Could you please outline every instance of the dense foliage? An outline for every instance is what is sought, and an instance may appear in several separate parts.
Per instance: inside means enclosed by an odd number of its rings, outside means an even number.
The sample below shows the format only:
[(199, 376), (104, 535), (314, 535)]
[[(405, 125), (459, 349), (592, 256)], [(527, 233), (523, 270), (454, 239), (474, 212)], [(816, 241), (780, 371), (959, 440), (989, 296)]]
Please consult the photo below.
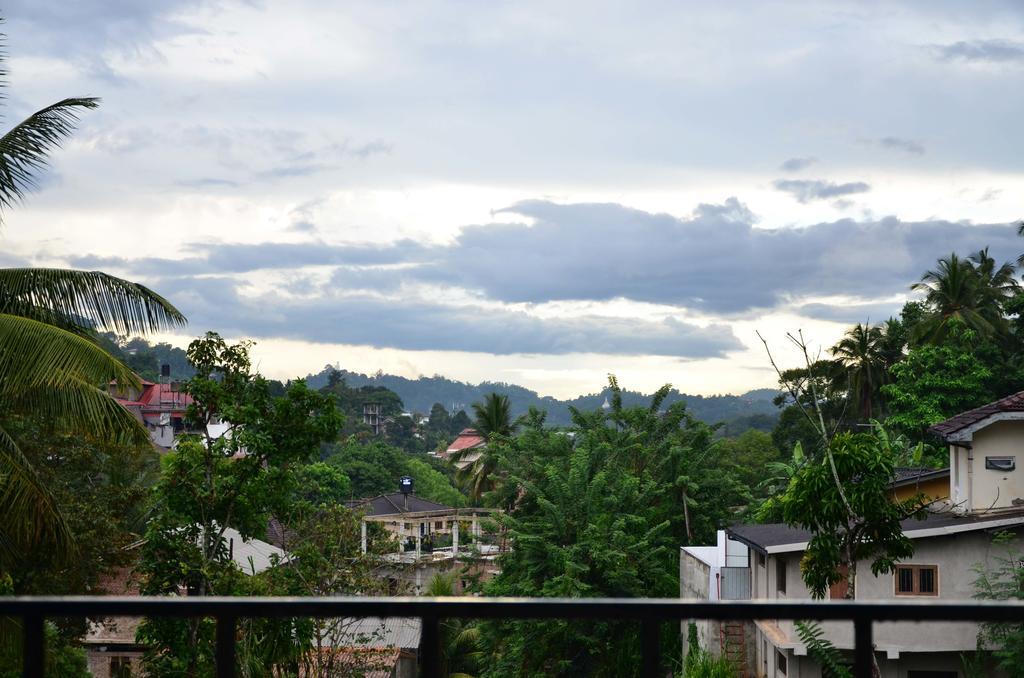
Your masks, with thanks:
[[(568, 432), (545, 429), (542, 419), (527, 425), (519, 436), (502, 440), (496, 450), (499, 477), (504, 481), (491, 493), (496, 502), (511, 509), (501, 521), (510, 538), (511, 552), (501, 558), (501, 572), (482, 589), (489, 595), (593, 597), (675, 596), (678, 592), (677, 550), (680, 544), (707, 543), (737, 505), (747, 501), (745, 489), (717, 461), (712, 428), (690, 417), (683, 403), (674, 403), (661, 411), (667, 387), (658, 392), (648, 407), (624, 408), (613, 379), (611, 411), (574, 412), (574, 424)], [(482, 642), (492, 659), (483, 675), (634, 675), (639, 663), (639, 639), (629, 622), (551, 622), (494, 622), (483, 626)], [(678, 634), (666, 629), (666, 648), (678, 647)], [(678, 652), (666, 650), (666, 656), (678, 656)]]

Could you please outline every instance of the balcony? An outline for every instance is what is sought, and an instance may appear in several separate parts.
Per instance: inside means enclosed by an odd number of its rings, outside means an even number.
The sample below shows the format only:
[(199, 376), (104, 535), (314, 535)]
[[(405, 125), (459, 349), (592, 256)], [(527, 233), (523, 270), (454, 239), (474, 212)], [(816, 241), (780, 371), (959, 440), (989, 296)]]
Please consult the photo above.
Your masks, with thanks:
[(874, 622), (911, 621), (1024, 622), (1024, 601), (998, 602), (963, 601), (959, 602), (908, 601), (890, 602), (794, 602), (736, 601), (698, 602), (669, 599), (559, 599), (378, 597), (374, 598), (247, 598), (43, 597), (0, 597), (0, 615), (22, 619), (24, 632), (24, 676), (31, 678), (44, 677), (44, 619), (54, 617), (79, 617), (98, 618), (120, 616), (206, 617), (216, 620), (216, 675), (220, 678), (235, 677), (236, 619), (251, 617), (396, 617), (419, 618), (423, 624), (419, 658), (421, 675), (429, 677), (440, 675), (439, 621), (446, 618), (503, 619), (584, 619), (629, 620), (639, 623), (643, 656), (640, 676), (664, 675), (659, 636), (662, 624), (697, 619), (724, 621), (767, 619), (841, 621), (853, 623), (856, 676), (871, 677)]

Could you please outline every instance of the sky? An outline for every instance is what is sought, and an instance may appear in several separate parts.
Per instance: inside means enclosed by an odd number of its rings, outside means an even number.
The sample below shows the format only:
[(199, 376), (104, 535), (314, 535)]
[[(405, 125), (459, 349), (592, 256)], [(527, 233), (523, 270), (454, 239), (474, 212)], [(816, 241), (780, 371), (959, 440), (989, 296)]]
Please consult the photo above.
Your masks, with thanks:
[(174, 303), (191, 321), (182, 333), (160, 337), (182, 346), (207, 330), (256, 339), (255, 356), (263, 374), (281, 379), (318, 371), (328, 362), (355, 371), (513, 382), (559, 398), (598, 391), (612, 372), (626, 388), (651, 391), (667, 381), (689, 394), (738, 393), (776, 383), (759, 332), (785, 367), (798, 362), (784, 335), (801, 330), (815, 351), (826, 350), (854, 322), (879, 322), (900, 311), (914, 281), (952, 250), (964, 256), (987, 246), (998, 260), (1014, 260), (1024, 249), (1015, 227), (1024, 180), (1024, 136), (1016, 134), (1024, 104), (1024, 6), (1017, 2), (550, 2), (266, 0), (15, 0), (5, 5), (9, 80), (3, 114), (7, 126), (64, 96), (100, 96), (25, 203), (5, 213), (0, 238), (0, 264), (96, 269), (144, 283)]

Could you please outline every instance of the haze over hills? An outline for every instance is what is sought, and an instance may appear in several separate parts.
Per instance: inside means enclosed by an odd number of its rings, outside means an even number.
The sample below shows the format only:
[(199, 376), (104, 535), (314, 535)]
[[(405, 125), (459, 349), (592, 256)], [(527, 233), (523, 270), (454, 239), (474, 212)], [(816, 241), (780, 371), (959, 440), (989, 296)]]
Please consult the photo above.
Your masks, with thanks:
[[(548, 396), (542, 396), (530, 389), (514, 384), (497, 382), (465, 383), (437, 375), (412, 379), (380, 372), (370, 375), (338, 369), (350, 387), (373, 386), (384, 387), (396, 393), (402, 400), (407, 411), (428, 413), (433, 403), (440, 403), (453, 412), (463, 409), (469, 410), (472, 403), (482, 401), (486, 394), (495, 392), (509, 396), (514, 417), (524, 413), (532, 406), (547, 411), (549, 424), (566, 425), (570, 423), (570, 406), (582, 410), (591, 410), (601, 407), (609, 393), (608, 389), (567, 400), (561, 400)], [(771, 429), (778, 415), (778, 409), (771, 400), (779, 393), (773, 389), (757, 389), (738, 395), (723, 395), (705, 396), (685, 394), (673, 389), (665, 401), (666, 405), (682, 400), (694, 416), (708, 423), (724, 422), (730, 433), (736, 433), (748, 428)], [(623, 402), (627, 405), (646, 405), (650, 400), (650, 394), (623, 390)], [(306, 382), (311, 388), (319, 388), (326, 385), (332, 366), (326, 366), (320, 373), (307, 375)]]

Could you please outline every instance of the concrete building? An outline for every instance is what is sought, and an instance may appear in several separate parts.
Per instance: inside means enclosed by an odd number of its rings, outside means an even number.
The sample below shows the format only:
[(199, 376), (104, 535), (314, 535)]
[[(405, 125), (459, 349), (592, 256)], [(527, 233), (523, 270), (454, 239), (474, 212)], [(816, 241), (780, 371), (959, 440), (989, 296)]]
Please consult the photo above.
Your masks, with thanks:
[(361, 513), (361, 540), (363, 553), (367, 550), (369, 524), (378, 524), (398, 539), (398, 551), (386, 557), (387, 571), (384, 575), (393, 580), (398, 590), (410, 589), (417, 595), (427, 586), (435, 573), (458, 569), (454, 593), (461, 594), (468, 577), (488, 578), (497, 572), (496, 559), (506, 546), (503, 536), (489, 533), (486, 527), (488, 520), (498, 510), (481, 508), (455, 508), (427, 500), (410, 493), (398, 492), (348, 503), (349, 507)]
[[(999, 531), (1011, 532), (1019, 542), (1024, 534), (1024, 471), (1016, 467), (1016, 457), (1024, 452), (1024, 392), (958, 415), (931, 428), (949, 444), (950, 468), (937, 470), (898, 469), (891, 485), (895, 499), (904, 499), (919, 492), (934, 501), (925, 519), (903, 521), (904, 534), (914, 542), (914, 556), (889, 574), (873, 575), (868, 561), (857, 562), (856, 600), (969, 600), (975, 595), (976, 567), (992, 557), (992, 536)], [(681, 551), (680, 580), (681, 597), (705, 599), (742, 598), (744, 579), (750, 599), (810, 600), (799, 566), (812, 533), (782, 524), (733, 526), (720, 536), (715, 547), (687, 547)], [(977, 652), (978, 623), (879, 622), (874, 625), (875, 655), (882, 678), (964, 678), (961, 657)], [(710, 652), (731, 656), (747, 675), (793, 678), (818, 678), (822, 669), (812, 660), (790, 620), (761, 620), (747, 623), (740, 643), (709, 622), (698, 623), (699, 634)], [(849, 622), (823, 622), (825, 637), (852, 659), (853, 629)], [(829, 591), (829, 598), (844, 599), (848, 587), (841, 581)], [(745, 656), (730, 646), (743, 645)]]
[(109, 392), (116, 401), (136, 416), (146, 427), (154, 444), (165, 450), (172, 448), (176, 436), (184, 431), (184, 418), (187, 407), (193, 402), (191, 396), (182, 391), (178, 383), (157, 383), (141, 380), (139, 388), (121, 386), (113, 381), (108, 388)]

